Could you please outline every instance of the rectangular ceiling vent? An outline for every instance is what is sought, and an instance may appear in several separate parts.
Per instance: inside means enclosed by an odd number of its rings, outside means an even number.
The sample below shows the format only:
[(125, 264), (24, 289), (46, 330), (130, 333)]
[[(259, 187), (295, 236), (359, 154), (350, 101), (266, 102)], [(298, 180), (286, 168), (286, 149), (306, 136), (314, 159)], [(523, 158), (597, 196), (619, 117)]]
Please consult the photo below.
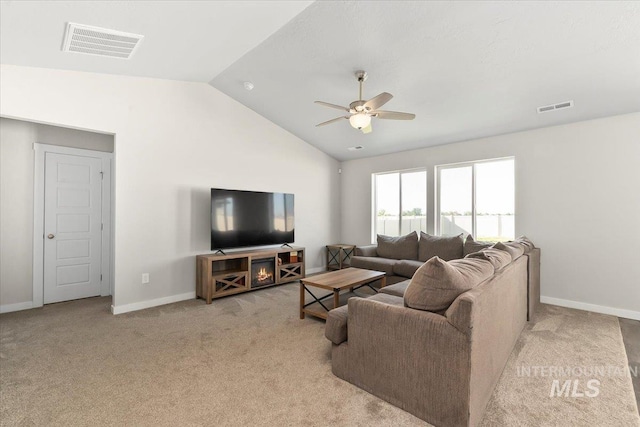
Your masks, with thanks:
[(69, 22), (67, 26), (63, 43), (62, 51), (93, 55), (105, 56), (124, 59), (130, 59), (136, 50), (144, 36), (108, 29), (78, 24)]
[(573, 101), (566, 101), (560, 103), (544, 106), (538, 107), (537, 109), (538, 113), (542, 113), (564, 109), (573, 107)]

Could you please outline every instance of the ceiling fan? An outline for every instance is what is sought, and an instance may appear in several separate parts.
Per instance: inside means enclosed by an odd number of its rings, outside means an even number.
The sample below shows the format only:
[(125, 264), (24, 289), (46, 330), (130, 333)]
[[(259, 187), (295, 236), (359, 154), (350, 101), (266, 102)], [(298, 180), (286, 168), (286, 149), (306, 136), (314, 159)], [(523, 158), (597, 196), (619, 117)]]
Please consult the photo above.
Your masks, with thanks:
[(390, 93), (384, 92), (367, 101), (362, 100), (362, 94), (363, 82), (367, 80), (368, 75), (365, 71), (359, 70), (355, 74), (359, 83), (359, 99), (349, 104), (349, 108), (321, 101), (315, 101), (315, 103), (321, 105), (345, 111), (351, 114), (317, 124), (316, 127), (322, 126), (339, 121), (343, 119), (348, 119), (352, 127), (362, 131), (364, 134), (372, 132), (371, 121), (372, 116), (382, 119), (403, 120), (413, 120), (416, 114), (378, 110), (378, 108), (382, 106), (394, 97)]

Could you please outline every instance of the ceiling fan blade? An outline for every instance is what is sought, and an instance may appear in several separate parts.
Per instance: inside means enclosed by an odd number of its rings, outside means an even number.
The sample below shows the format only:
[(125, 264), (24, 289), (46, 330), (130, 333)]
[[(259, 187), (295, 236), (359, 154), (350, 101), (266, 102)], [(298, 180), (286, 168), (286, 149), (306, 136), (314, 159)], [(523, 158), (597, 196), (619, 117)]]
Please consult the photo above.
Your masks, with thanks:
[(349, 119), (349, 116), (342, 116), (344, 117), (339, 117), (317, 124), (316, 127), (323, 126), (335, 122), (339, 121), (343, 119)]
[(381, 119), (404, 120), (412, 120), (416, 117), (415, 114), (409, 113), (400, 112), (386, 111), (371, 111), (370, 114)]
[(346, 107), (340, 106), (338, 105), (325, 102), (321, 101), (315, 101), (315, 103), (321, 105), (341, 110), (348, 112), (351, 111)]
[(369, 125), (361, 129), (363, 134), (367, 134), (372, 132), (372, 126), (370, 122)]
[(383, 105), (393, 98), (393, 95), (386, 92), (384, 92), (367, 101), (364, 105), (365, 110), (375, 110)]

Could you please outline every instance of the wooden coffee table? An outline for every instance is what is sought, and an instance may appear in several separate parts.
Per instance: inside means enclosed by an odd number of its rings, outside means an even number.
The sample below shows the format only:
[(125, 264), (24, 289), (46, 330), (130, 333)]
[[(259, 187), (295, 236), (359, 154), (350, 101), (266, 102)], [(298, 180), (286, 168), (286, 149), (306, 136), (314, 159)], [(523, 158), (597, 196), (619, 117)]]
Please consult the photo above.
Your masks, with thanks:
[[(366, 285), (377, 293), (377, 290), (370, 285), (376, 281), (382, 279), (381, 288), (386, 285), (385, 273), (376, 271), (356, 268), (347, 268), (341, 270), (333, 271), (305, 278), (300, 280), (300, 319), (304, 319), (306, 314), (312, 315), (323, 319), (327, 319), (327, 313), (332, 309), (340, 306), (340, 292), (347, 289), (351, 292)], [(331, 293), (318, 297), (311, 292), (311, 287), (332, 291)], [(305, 298), (305, 291), (315, 299), (312, 302), (306, 303)], [(333, 296), (333, 303), (324, 300)]]

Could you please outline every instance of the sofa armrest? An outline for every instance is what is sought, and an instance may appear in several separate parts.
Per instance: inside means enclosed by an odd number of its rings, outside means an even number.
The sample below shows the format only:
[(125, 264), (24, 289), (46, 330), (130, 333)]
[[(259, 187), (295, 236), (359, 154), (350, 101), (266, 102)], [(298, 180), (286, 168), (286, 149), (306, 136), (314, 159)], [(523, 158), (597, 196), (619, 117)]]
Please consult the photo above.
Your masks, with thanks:
[[(459, 338), (460, 342), (468, 343), (468, 336), (453, 326), (445, 316), (428, 311), (414, 309), (369, 298), (352, 297), (348, 301), (348, 333), (350, 337), (356, 337), (355, 341), (362, 341), (363, 345), (372, 345), (375, 349), (376, 341), (385, 341), (402, 342), (403, 346), (408, 345), (421, 341), (429, 348), (436, 344), (445, 347), (449, 347), (452, 336)], [(403, 352), (403, 350), (390, 348), (392, 352)], [(400, 335), (407, 335), (402, 339)]]
[[(340, 307), (329, 311), (326, 321), (325, 330), (325, 337), (330, 340), (333, 344), (338, 345), (348, 340), (348, 305), (344, 305)], [(386, 304), (404, 307), (404, 302), (402, 296), (391, 295), (384, 293), (379, 293), (367, 298), (368, 299), (381, 302)]]
[(355, 256), (376, 257), (377, 255), (377, 247), (376, 243), (371, 245), (360, 246), (356, 246), (355, 251)]
[(541, 253), (540, 248), (534, 248), (526, 255), (528, 258), (528, 305), (527, 320), (532, 321), (535, 317), (536, 311), (539, 311), (540, 301), (540, 267)]
[(457, 329), (442, 315), (355, 297), (348, 300), (348, 319), (349, 381), (387, 401), (401, 403), (404, 409), (435, 425), (467, 425), (469, 400), (471, 347), (470, 337)]
[(345, 306), (330, 310), (326, 319), (325, 332), (325, 337), (330, 340), (333, 344), (338, 345), (346, 341), (347, 341), (347, 333), (348, 305), (343, 305)]

